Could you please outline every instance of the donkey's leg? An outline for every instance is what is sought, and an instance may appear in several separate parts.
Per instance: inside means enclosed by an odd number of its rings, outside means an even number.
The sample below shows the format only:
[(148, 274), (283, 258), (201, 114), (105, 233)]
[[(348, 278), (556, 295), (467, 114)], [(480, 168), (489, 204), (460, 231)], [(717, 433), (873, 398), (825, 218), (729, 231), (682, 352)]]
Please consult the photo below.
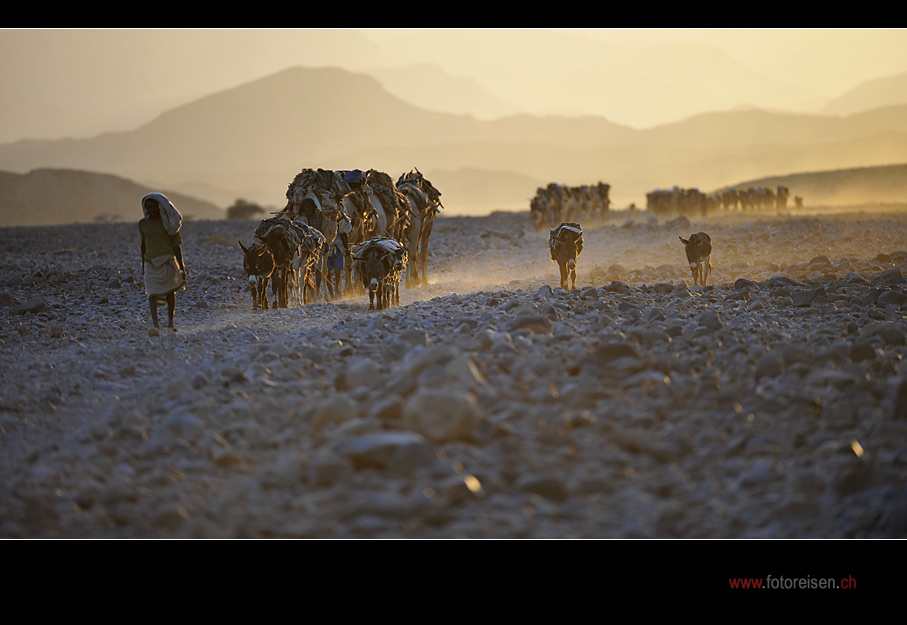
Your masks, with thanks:
[(328, 261), (326, 254), (322, 260), (320, 269), (323, 276), (323, 281), (325, 285), (325, 301), (335, 301), (335, 292)]

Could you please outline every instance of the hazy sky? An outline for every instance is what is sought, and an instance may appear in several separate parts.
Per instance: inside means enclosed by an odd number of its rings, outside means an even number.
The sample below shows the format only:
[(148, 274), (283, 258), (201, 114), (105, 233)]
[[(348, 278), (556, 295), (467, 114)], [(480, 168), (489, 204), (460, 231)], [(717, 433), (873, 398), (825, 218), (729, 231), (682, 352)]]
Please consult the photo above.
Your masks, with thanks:
[[(551, 29), (556, 32), (635, 49), (671, 43), (693, 43), (714, 46), (754, 70), (787, 81), (801, 83), (804, 87), (827, 97), (834, 97), (861, 81), (907, 71), (907, 29), (632, 29)], [(386, 29), (364, 31), (371, 39), (400, 43), (399, 30)], [(543, 48), (538, 50), (538, 58), (530, 56), (531, 50), (523, 49), (524, 62), (530, 65), (542, 62), (549, 51)], [(534, 29), (497, 30), (505, 35), (516, 36)], [(448, 62), (453, 66), (459, 65), (453, 56)], [(460, 30), (465, 38), (469, 30)]]
[(865, 80), (904, 72), (907, 67), (907, 29), (739, 29), (597, 29), (573, 31), (591, 38), (631, 47), (640, 47), (669, 42), (687, 42), (711, 45), (724, 51), (739, 61), (755, 70), (792, 82), (797, 82), (828, 97), (834, 97), (857, 83)]
[[(108, 130), (129, 130), (176, 105), (294, 66), (340, 66), (356, 71), (418, 63), (434, 63), (453, 76), (467, 78), (529, 113), (593, 113), (630, 126), (663, 123), (674, 111), (654, 108), (655, 99), (639, 95), (646, 72), (659, 73), (657, 80), (677, 80), (671, 87), (678, 117), (714, 103), (718, 109), (754, 98), (729, 83), (728, 93), (721, 93), (722, 73), (729, 78), (745, 76), (749, 84), (775, 84), (777, 107), (817, 107), (866, 80), (907, 72), (907, 31), (900, 29), (535, 29), (281, 30), (0, 29), (0, 140), (86, 136)], [(691, 48), (664, 50), (663, 44), (693, 43), (723, 51), (724, 57), (702, 54)], [(700, 82), (714, 97), (695, 96)], [(683, 64), (673, 68), (668, 61), (674, 57)]]

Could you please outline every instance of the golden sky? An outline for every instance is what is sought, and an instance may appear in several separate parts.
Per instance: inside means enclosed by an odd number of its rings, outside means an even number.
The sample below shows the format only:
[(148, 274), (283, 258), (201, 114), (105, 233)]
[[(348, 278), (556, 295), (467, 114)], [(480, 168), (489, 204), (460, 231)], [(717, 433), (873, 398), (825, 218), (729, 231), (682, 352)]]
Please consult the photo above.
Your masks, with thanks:
[[(638, 49), (670, 43), (692, 43), (711, 46), (723, 51), (754, 70), (787, 80), (794, 80), (825, 96), (831, 97), (863, 80), (907, 71), (907, 29), (819, 29), (797, 28), (765, 29), (743, 28), (684, 29), (607, 28), (603, 29), (550, 29), (557, 32), (634, 49)], [(406, 30), (381, 29), (364, 31), (370, 38), (402, 44)], [(499, 37), (529, 39), (537, 29), (485, 29)], [(521, 48), (524, 63), (531, 65), (541, 63), (550, 52), (546, 47), (535, 50), (536, 57), (531, 56), (532, 48)], [(467, 29), (436, 29), (437, 34), (460, 34), (465, 40), (473, 30)], [(451, 56), (449, 63), (456, 65), (456, 52), (444, 51)]]

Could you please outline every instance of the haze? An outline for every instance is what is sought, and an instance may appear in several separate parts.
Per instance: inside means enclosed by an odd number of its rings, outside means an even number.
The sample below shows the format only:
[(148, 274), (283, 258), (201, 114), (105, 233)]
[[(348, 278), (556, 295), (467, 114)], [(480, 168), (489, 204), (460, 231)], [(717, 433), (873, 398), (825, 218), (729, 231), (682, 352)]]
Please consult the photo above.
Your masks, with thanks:
[[(293, 66), (334, 66), (371, 74), (416, 105), (488, 119), (518, 113), (538, 115), (594, 115), (638, 129), (675, 121), (703, 112), (748, 107), (815, 113), (862, 82), (907, 72), (907, 31), (900, 29), (455, 29), (303, 30), (7, 29), (0, 32), (0, 143), (32, 138), (86, 137), (109, 131), (132, 130), (171, 108)], [(396, 70), (416, 63), (431, 66), (462, 84), (463, 100), (449, 93), (435, 101), (430, 90), (408, 85)]]

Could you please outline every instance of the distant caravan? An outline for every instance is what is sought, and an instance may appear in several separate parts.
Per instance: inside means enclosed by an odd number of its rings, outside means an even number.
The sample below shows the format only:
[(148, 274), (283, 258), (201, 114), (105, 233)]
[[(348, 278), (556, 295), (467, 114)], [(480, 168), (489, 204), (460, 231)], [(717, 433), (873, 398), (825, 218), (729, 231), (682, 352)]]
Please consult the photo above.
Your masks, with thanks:
[(581, 222), (594, 225), (607, 223), (610, 207), (610, 185), (598, 181), (597, 185), (570, 186), (554, 183), (538, 188), (535, 195), (530, 199), (530, 213), (532, 222), (536, 231), (557, 227), (560, 223), (571, 222)]
[(695, 188), (683, 188), (675, 186), (669, 189), (657, 189), (647, 193), (647, 208), (654, 216), (666, 218), (684, 216), (689, 218), (706, 217), (717, 214), (739, 211), (743, 212), (786, 211), (790, 194), (788, 187), (779, 185), (775, 190), (767, 187), (727, 188), (711, 193), (705, 193)]

